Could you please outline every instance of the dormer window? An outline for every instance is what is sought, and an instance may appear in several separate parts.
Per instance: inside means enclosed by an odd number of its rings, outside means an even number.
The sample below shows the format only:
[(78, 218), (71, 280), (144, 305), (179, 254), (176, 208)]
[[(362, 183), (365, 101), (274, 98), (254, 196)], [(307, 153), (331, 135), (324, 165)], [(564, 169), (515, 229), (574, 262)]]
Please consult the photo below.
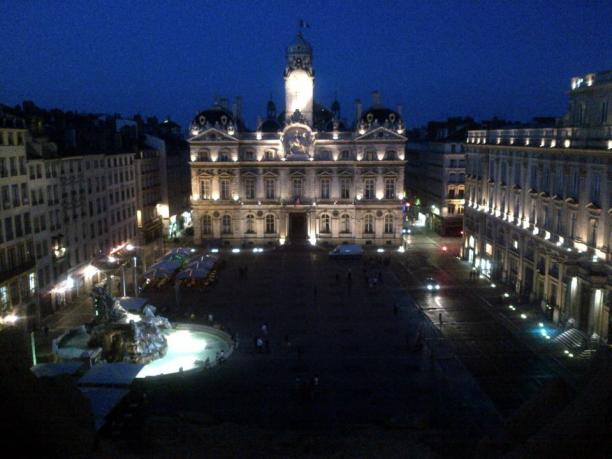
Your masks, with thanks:
[(348, 150), (343, 150), (341, 153), (341, 159), (344, 160), (350, 160), (350, 151)]
[(249, 150), (249, 151), (244, 152), (244, 160), (249, 161), (250, 161), (254, 160), (255, 156), (254, 152)]
[(391, 150), (392, 151), (387, 151), (385, 157), (386, 160), (396, 160), (397, 158), (396, 152)]
[(210, 161), (210, 152), (207, 150), (200, 150), (198, 153), (198, 160), (201, 161)]
[(275, 152), (272, 150), (267, 150), (265, 153), (265, 157), (264, 155), (265, 160), (274, 160), (275, 158)]
[(376, 160), (376, 151), (367, 151), (365, 154), (365, 158), (363, 158), (367, 161), (372, 161)]
[(226, 161), (230, 161), (230, 156), (229, 152), (225, 151), (221, 151), (219, 154), (219, 161), (226, 162)]

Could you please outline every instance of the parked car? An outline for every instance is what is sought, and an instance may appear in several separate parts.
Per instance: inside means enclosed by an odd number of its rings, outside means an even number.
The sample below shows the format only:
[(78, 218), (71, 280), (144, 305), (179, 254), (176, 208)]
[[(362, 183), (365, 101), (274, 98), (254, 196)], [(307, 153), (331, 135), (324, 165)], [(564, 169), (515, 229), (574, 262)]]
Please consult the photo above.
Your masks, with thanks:
[(333, 249), (329, 254), (330, 257), (358, 257), (363, 255), (363, 251), (362, 247), (356, 244), (342, 244)]

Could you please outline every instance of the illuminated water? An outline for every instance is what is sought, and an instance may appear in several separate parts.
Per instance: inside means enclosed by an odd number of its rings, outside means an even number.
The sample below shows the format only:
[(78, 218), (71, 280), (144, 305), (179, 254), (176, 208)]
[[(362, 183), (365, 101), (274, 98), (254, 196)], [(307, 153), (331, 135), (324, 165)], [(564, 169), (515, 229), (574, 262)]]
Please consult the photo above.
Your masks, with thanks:
[(204, 327), (200, 328), (179, 326), (178, 329), (164, 330), (163, 334), (165, 335), (168, 343), (168, 348), (165, 356), (146, 365), (136, 377), (141, 378), (166, 374), (176, 373), (180, 371), (188, 371), (203, 366), (205, 361), (209, 359), (211, 366), (216, 364), (217, 353), (223, 350), (226, 357), (230, 354), (231, 342), (221, 334), (206, 331)]

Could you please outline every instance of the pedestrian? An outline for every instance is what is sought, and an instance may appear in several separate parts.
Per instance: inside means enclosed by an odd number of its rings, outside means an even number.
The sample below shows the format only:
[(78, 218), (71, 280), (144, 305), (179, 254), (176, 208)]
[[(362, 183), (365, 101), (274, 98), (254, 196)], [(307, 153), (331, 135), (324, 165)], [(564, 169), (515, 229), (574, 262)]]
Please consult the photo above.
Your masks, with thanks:
[(214, 320), (213, 314), (208, 314), (208, 320), (211, 324)]
[(266, 335), (268, 334), (268, 328), (266, 323), (264, 323), (263, 325), (262, 323), (261, 330), (264, 335)]
[(443, 313), (439, 312), (439, 325), (442, 326), (443, 324), (443, 319), (442, 314)]
[(258, 337), (257, 340), (256, 344), (258, 352), (258, 353), (262, 353), (263, 351), (263, 341), (261, 337)]

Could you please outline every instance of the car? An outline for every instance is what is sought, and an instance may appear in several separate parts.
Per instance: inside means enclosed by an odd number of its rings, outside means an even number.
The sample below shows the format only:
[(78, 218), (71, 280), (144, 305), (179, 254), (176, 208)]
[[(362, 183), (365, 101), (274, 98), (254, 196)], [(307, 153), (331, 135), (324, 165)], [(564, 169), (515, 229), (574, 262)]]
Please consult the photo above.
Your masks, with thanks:
[(428, 291), (435, 291), (440, 290), (440, 284), (434, 279), (430, 277), (426, 279), (426, 287)]
[(363, 255), (363, 251), (362, 247), (356, 244), (343, 244), (336, 247), (328, 253), (330, 257), (340, 258), (349, 257), (358, 257)]

